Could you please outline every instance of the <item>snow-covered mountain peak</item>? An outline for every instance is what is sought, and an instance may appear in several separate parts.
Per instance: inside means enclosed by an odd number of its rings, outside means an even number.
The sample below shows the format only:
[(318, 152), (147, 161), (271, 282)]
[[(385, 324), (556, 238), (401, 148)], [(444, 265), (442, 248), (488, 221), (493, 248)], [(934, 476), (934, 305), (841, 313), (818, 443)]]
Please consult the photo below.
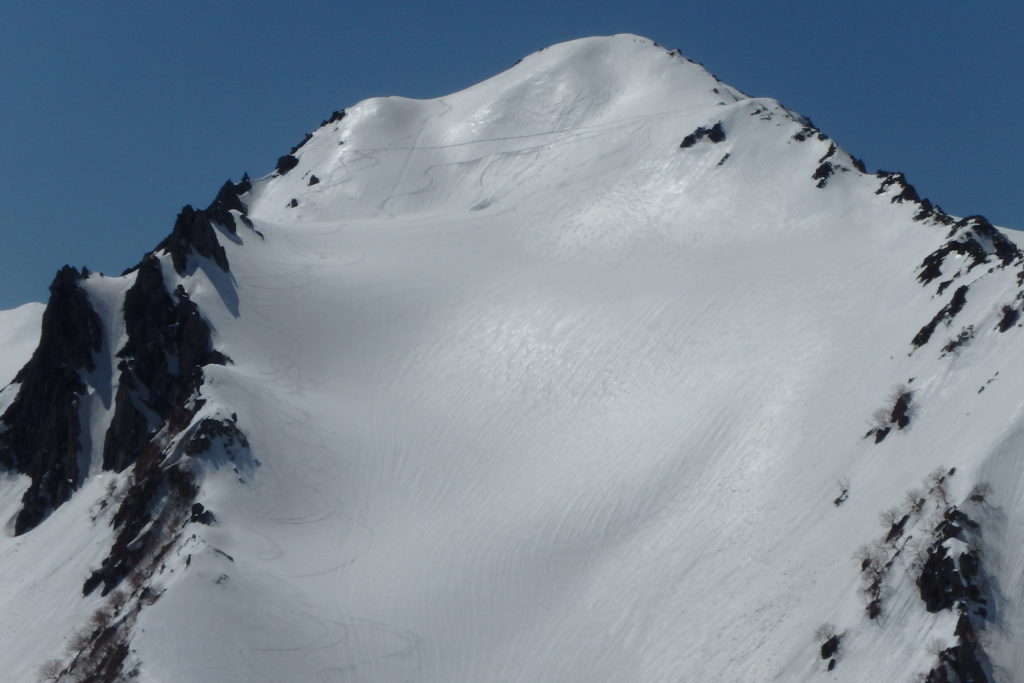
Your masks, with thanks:
[[(503, 73), (460, 92), (430, 100), (390, 97), (369, 99), (346, 110), (344, 118), (327, 122), (293, 152), (298, 164), (283, 180), (257, 185), (252, 208), (256, 214), (288, 220), (321, 220), (336, 217), (385, 215), (478, 208), (491, 205), (513, 185), (539, 186), (563, 181), (565, 165), (585, 167), (596, 161), (621, 158), (620, 144), (634, 145), (634, 156), (644, 157), (646, 137), (634, 134), (654, 127), (675, 127), (669, 149), (702, 124), (711, 127), (745, 97), (678, 54), (637, 36), (622, 35), (569, 41), (534, 53)], [(288, 207), (299, 211), (282, 214), (276, 210)], [(558, 180), (544, 175), (549, 166)], [(611, 148), (600, 151), (599, 140)]]
[(1024, 458), (1020, 458), (1022, 256), (1012, 239), (980, 217), (947, 216), (896, 173), (870, 174), (826, 134), (771, 99), (747, 98), (675, 53), (634, 35), (577, 40), (544, 49), (483, 83), (437, 99), (375, 98), (334, 113), (260, 179), (225, 183), (208, 209), (183, 208), (168, 237), (121, 278), (62, 268), (46, 310), (0, 315), (27, 365), (0, 395), (0, 508), (11, 535), (0, 540), (0, 615), (37, 614), (31, 628), (12, 616), (0, 668), (19, 681), (40, 669), (56, 680), (477, 682), (902, 680), (924, 673), (933, 681), (980, 680), (996, 671), (1024, 674), (1022, 580)]

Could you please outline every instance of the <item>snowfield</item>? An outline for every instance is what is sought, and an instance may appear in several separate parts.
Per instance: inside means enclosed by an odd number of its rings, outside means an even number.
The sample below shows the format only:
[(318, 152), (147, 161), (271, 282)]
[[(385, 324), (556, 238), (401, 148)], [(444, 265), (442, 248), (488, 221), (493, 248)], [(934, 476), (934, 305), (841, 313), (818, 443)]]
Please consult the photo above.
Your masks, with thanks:
[[(942, 467), (945, 495), (981, 526), (975, 539), (989, 590), (985, 651), (992, 680), (1024, 680), (1024, 497), (1023, 347), (1016, 323), (999, 332), (1003, 304), (1019, 308), (1017, 272), (993, 258), (969, 270), (967, 253), (946, 256), (939, 281), (919, 283), (921, 261), (948, 241), (951, 226), (915, 217), (922, 208), (870, 173), (803, 118), (769, 99), (751, 98), (716, 80), (701, 67), (640, 37), (623, 35), (555, 44), (475, 87), (433, 100), (382, 98), (363, 101), (317, 130), (294, 154), (297, 166), (259, 179), (242, 197), (253, 225), (219, 233), (231, 273), (200, 257), (196, 272), (181, 277), (160, 251), (166, 281), (181, 284), (214, 331), (214, 345), (233, 362), (205, 366), (198, 417), (235, 415), (252, 453), (246, 464), (209, 455), (197, 500), (216, 516), (216, 525), (190, 524), (152, 579), (163, 595), (139, 612), (128, 659), (144, 682), (554, 683), (708, 681), (908, 681), (938, 665), (938, 651), (955, 645), (956, 611), (928, 612), (915, 583), (914, 551), (933, 531), (945, 508), (931, 495), (888, 551), (879, 617), (867, 617), (860, 548), (887, 537), (878, 517)], [(126, 486), (128, 473), (101, 472), (96, 458), (113, 408), (95, 380), (84, 403), (93, 447), (89, 477), (75, 496), (27, 535), (0, 537), (0, 668), (15, 681), (33, 681), (44, 660), (64, 657), (68, 640), (106, 599), (81, 587), (112, 541), (106, 487)], [(82, 282), (106, 329), (103, 371), (113, 372), (125, 337), (119, 304), (131, 279), (92, 275)], [(37, 342), (41, 308), (32, 305), (0, 314), (0, 378), (12, 379)], [(890, 410), (900, 389), (912, 393), (910, 423), (875, 443), (873, 413)], [(969, 285), (965, 306), (918, 349), (910, 342), (962, 285)], [(10, 474), (0, 492), (5, 521), (15, 515), (26, 478)], [(825, 623), (842, 637), (831, 672), (815, 631)], [(944, 353), (942, 346), (971, 324), (971, 341)], [(967, 500), (979, 481), (993, 485), (983, 502)]]
[(38, 340), (41, 317), (44, 306), (38, 303), (27, 303), (15, 309), (0, 311), (0, 348), (4, 349), (0, 357), (0, 383), (6, 385), (13, 381), (14, 377), (30, 356)]

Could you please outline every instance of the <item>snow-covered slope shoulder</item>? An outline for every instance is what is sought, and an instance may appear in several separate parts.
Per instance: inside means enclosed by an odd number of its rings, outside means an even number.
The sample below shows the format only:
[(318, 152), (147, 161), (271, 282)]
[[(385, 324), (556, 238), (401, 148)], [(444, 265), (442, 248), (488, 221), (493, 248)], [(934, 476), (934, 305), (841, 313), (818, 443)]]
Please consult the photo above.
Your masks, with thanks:
[[(0, 540), (0, 606), (7, 643), (0, 664), (16, 680), (463, 682), (608, 681), (1006, 681), (1024, 679), (1024, 557), (1022, 422), (1024, 258), (1013, 238), (980, 216), (950, 217), (892, 171), (872, 173), (802, 115), (726, 86), (698, 65), (641, 37), (623, 35), (555, 44), (477, 86), (434, 100), (377, 97), (332, 114), (260, 179), (226, 183), (206, 210), (184, 207), (167, 239), (119, 278), (64, 268), (54, 282), (35, 351), (0, 394), (0, 503), (9, 534)], [(28, 338), (5, 313), (0, 333)]]
[(0, 346), (3, 350), (0, 360), (0, 384), (7, 386), (30, 357), (39, 339), (39, 331), (44, 305), (37, 303), (27, 303), (17, 308), (0, 312)]

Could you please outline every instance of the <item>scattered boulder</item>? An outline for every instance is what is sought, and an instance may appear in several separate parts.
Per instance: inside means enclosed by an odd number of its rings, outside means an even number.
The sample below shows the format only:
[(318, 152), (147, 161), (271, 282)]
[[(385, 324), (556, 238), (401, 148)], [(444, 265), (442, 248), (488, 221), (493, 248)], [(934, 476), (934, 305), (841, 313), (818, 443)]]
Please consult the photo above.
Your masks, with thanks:
[(1001, 309), (1002, 316), (997, 325), (998, 331), (1002, 333), (1007, 331), (1017, 323), (1020, 317), (1020, 310), (1010, 305), (1004, 305)]
[(214, 515), (208, 510), (206, 510), (203, 504), (197, 502), (192, 504), (191, 509), (190, 523), (196, 523), (206, 525), (213, 525), (216, 521)]
[(821, 659), (831, 659), (838, 651), (840, 643), (840, 635), (836, 634), (833, 635), (823, 643), (820, 648)]
[(726, 134), (722, 122), (718, 122), (709, 129), (699, 126), (693, 133), (686, 135), (680, 145), (680, 148), (689, 148), (705, 138), (711, 142), (716, 144), (725, 140)]

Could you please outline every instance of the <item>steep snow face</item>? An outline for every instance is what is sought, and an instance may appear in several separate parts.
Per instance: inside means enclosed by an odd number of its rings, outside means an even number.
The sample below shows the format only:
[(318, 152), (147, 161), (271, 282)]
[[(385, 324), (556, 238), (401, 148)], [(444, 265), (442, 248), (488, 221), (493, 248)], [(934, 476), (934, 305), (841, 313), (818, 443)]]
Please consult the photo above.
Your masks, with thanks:
[(0, 348), (4, 349), (0, 357), (0, 385), (7, 385), (27, 361), (38, 342), (40, 324), (44, 305), (37, 303), (27, 303), (15, 309), (0, 311)]
[[(222, 419), (244, 432), (251, 459), (233, 460), (223, 437), (203, 456), (198, 500), (217, 522), (207, 527), (194, 513), (147, 581), (158, 599), (132, 615), (132, 659), (141, 680), (452, 682), (905, 680), (939, 666), (938, 653), (964, 641), (942, 557), (958, 558), (971, 629), (989, 631), (981, 659), (986, 671), (1024, 677), (1019, 642), (1024, 538), (1018, 384), (1024, 379), (1017, 319), (1021, 305), (1016, 245), (981, 219), (958, 221), (921, 202), (900, 177), (868, 175), (829, 138), (773, 100), (747, 98), (687, 60), (634, 35), (556, 44), (473, 88), (432, 101), (374, 98), (336, 115), (240, 196), (252, 225), (218, 233), (230, 275), (209, 266), (171, 276), (168, 256), (160, 255), (167, 281), (198, 307), (230, 363), (205, 365), (194, 421), (165, 444), (167, 469), (190, 459), (185, 444), (203, 419)], [(45, 586), (54, 599), (75, 602), (46, 624), (105, 605), (96, 595), (75, 603), (109, 536), (102, 506), (94, 511), (98, 531), (82, 530), (81, 508), (103, 497), (92, 483), (35, 530), (0, 547), (0, 567), (62, 533), (95, 534), (95, 546)], [(86, 282), (101, 318), (125, 296), (114, 278)], [(37, 629), (13, 629), (9, 651), (45, 658)], [(822, 660), (825, 622), (834, 626), (839, 648)], [(39, 664), (9, 655), (0, 662), (21, 673)], [(995, 488), (971, 501), (972, 486), (984, 480)]]

